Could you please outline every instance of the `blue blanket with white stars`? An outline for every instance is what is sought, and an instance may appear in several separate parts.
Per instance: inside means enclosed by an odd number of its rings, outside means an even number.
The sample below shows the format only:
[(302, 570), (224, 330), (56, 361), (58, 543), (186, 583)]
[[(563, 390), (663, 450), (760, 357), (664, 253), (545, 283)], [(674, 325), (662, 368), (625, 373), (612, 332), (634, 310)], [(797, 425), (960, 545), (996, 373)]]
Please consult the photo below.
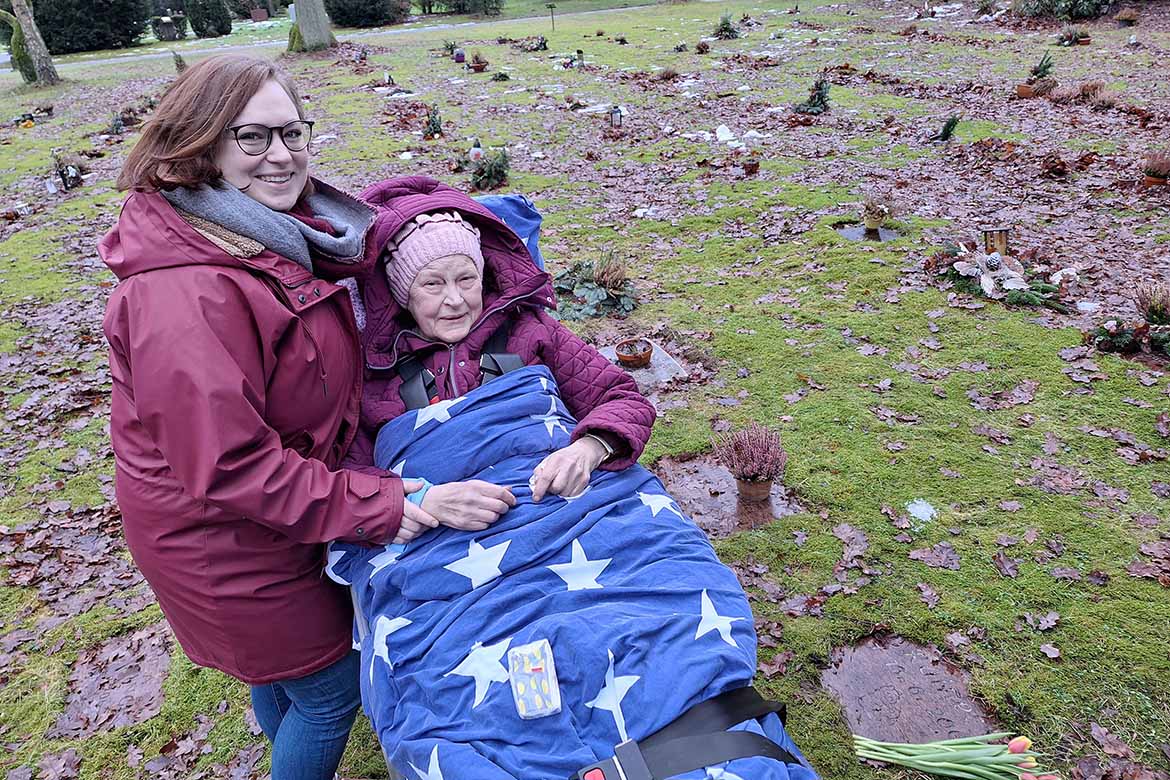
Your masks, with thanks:
[[(620, 472), (597, 471), (584, 493), (570, 500), (551, 495), (534, 505), (527, 482), (536, 464), (552, 451), (567, 445), (575, 422), (561, 400), (549, 370), (536, 365), (505, 374), (465, 396), (398, 417), (380, 430), (375, 454), (379, 466), (436, 483), (478, 478), (510, 487), (518, 504), (484, 532), (433, 529), (409, 544), (372, 549), (335, 542), (330, 549), (328, 575), (351, 587), (357, 612), (364, 706), (391, 765), (411, 780), (564, 780), (584, 765), (612, 756), (615, 744), (654, 733), (695, 704), (727, 690), (750, 685), (756, 668), (756, 639), (750, 607), (734, 573), (718, 560), (706, 537), (681, 511), (652, 473), (637, 465)], [(536, 719), (520, 719), (509, 679), (507, 650), (542, 639), (550, 642), (562, 700), (561, 712)], [(816, 780), (811, 768), (750, 757), (688, 773), (687, 779)], [(799, 758), (800, 754), (775, 715), (735, 727), (763, 731)]]

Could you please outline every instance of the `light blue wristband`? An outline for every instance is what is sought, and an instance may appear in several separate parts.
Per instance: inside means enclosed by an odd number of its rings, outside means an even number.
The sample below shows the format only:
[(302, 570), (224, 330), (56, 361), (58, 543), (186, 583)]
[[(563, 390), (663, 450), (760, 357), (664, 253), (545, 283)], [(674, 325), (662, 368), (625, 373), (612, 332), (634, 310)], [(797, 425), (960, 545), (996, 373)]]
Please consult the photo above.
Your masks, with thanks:
[[(412, 493), (406, 495), (407, 500), (421, 508), (422, 504), (427, 492), (435, 485), (424, 478), (409, 478), (409, 481), (422, 482), (424, 487)], [(404, 478), (406, 481), (408, 478)]]

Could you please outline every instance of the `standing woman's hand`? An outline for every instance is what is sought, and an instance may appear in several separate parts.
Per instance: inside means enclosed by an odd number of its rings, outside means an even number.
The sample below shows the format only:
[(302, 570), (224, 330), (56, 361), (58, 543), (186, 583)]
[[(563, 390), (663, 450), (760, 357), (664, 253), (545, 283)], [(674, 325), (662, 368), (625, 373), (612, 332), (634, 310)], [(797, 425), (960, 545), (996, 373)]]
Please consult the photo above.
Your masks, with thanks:
[(458, 529), (475, 531), (483, 530), (495, 522), (517, 502), (508, 488), (480, 480), (468, 480), (434, 485), (427, 491), (422, 507), (442, 525)]
[[(396, 544), (409, 542), (429, 529), (438, 527), (439, 523), (432, 515), (406, 498), (403, 503), (403, 514), (397, 534), (391, 542)], [(403, 480), (403, 487), (405, 497), (422, 489), (424, 484), (422, 481)]]
[(568, 446), (551, 453), (535, 467), (530, 483), (533, 502), (538, 504), (547, 493), (569, 498), (578, 495), (587, 487), (592, 473), (607, 458), (608, 452), (601, 443), (589, 436), (583, 436)]

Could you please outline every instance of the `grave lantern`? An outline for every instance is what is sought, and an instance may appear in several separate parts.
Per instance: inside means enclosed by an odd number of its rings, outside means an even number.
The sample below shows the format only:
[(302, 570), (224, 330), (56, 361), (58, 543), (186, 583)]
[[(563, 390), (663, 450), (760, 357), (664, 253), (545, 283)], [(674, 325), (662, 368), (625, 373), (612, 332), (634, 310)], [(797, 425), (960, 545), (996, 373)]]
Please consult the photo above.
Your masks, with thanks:
[(585, 56), (582, 49), (578, 49), (576, 52), (576, 60), (575, 64), (578, 69), (583, 69), (585, 65)]
[(472, 146), (468, 151), (468, 159), (472, 162), (477, 162), (483, 159), (485, 155), (485, 152), (478, 138), (476, 138)]
[(622, 122), (623, 118), (621, 109), (618, 105), (614, 105), (609, 112), (610, 127), (614, 129), (620, 129), (622, 126)]
[(982, 228), (982, 232), (984, 241), (984, 253), (989, 254), (996, 252), (1003, 256), (1009, 256), (1009, 244), (1010, 228), (1002, 226), (988, 227)]

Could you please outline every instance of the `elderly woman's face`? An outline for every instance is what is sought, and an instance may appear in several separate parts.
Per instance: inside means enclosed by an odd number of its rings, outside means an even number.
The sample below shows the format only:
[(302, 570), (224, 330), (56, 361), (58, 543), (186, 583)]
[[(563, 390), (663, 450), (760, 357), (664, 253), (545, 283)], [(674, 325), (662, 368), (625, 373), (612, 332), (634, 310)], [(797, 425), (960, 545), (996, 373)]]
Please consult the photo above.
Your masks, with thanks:
[(431, 262), (416, 276), (410, 289), (407, 307), (413, 317), (420, 332), (428, 338), (451, 344), (461, 341), (468, 333), (482, 313), (483, 288), (481, 276), (472, 260), (464, 255), (451, 255)]
[[(300, 119), (296, 105), (278, 82), (270, 79), (259, 89), (230, 126), (240, 128), (240, 143), (230, 130), (224, 133), (215, 159), (224, 179), (253, 199), (276, 211), (288, 211), (295, 205), (306, 185), (309, 154), (301, 128), (294, 126), (285, 129), (285, 133), (302, 134), (289, 137), (274, 129), (267, 149), (258, 154), (249, 154), (241, 147), (262, 148), (268, 128), (283, 127)], [(290, 151), (289, 146), (301, 147), (299, 151)]]

